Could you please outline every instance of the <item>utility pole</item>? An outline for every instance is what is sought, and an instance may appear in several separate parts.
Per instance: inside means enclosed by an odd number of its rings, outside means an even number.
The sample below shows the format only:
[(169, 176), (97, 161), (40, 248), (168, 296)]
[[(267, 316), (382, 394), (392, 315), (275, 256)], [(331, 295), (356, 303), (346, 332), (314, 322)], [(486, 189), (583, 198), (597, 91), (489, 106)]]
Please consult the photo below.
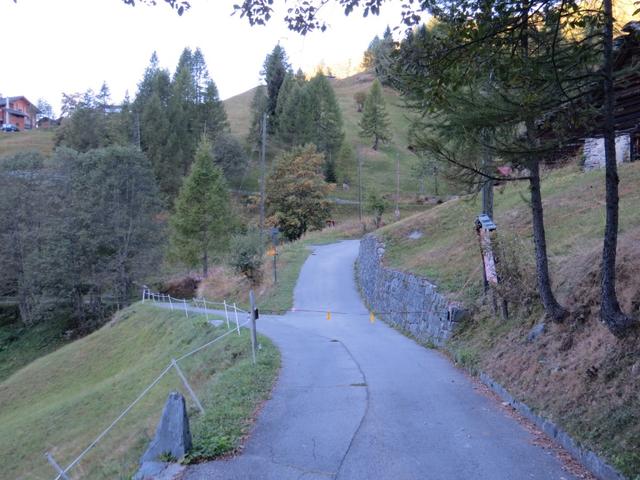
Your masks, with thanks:
[(400, 182), (400, 178), (399, 155), (400, 154), (396, 153), (396, 202), (394, 215), (395, 215), (396, 220), (399, 220), (400, 216), (399, 205), (399, 198)]
[(265, 219), (265, 174), (266, 152), (267, 120), (267, 114), (265, 111), (262, 118), (261, 153), (260, 159), (261, 169), (260, 194), (260, 219), (259, 224), (260, 234), (260, 238), (262, 241)]

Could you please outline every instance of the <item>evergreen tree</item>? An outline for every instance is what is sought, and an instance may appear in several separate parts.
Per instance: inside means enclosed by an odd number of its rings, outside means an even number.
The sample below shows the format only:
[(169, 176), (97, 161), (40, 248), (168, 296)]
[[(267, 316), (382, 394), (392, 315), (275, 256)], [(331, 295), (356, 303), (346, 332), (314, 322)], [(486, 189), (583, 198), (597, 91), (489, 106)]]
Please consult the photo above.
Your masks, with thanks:
[(383, 85), (389, 85), (391, 80), (392, 56), (395, 49), (395, 43), (389, 26), (387, 26), (382, 39), (377, 36), (371, 41), (363, 57), (362, 67), (367, 70), (373, 70), (376, 76)]
[(379, 142), (387, 143), (391, 138), (390, 123), (385, 107), (385, 102), (382, 93), (382, 88), (380, 82), (375, 79), (365, 101), (364, 105), (362, 118), (359, 124), (360, 128), (360, 135), (364, 138), (368, 138), (373, 139), (372, 149), (377, 150)]
[[(284, 79), (279, 92), (276, 107), (276, 118), (281, 119), (283, 115), (286, 104), (289, 98), (294, 85), (294, 84), (299, 83), (291, 72), (287, 72)], [(278, 128), (276, 126), (276, 131)]]
[[(178, 66), (173, 78), (171, 86), (171, 94), (166, 113), (171, 124), (169, 136), (166, 141), (167, 146), (164, 154), (176, 164), (181, 176), (185, 176), (189, 171), (189, 167), (194, 157), (198, 135), (204, 131), (199, 129), (199, 123), (197, 118), (195, 85), (192, 75), (191, 51), (187, 48), (183, 52), (179, 60)], [(177, 192), (176, 188), (169, 192), (173, 197)], [(176, 182), (176, 186), (180, 184)]]
[(191, 71), (194, 82), (195, 98), (196, 103), (203, 103), (205, 99), (207, 88), (208, 90), (210, 78), (205, 59), (200, 48), (196, 48), (191, 58)]
[(228, 181), (240, 178), (246, 171), (248, 163), (248, 158), (245, 150), (241, 143), (235, 137), (228, 133), (222, 133), (217, 137), (213, 146), (213, 154), (215, 163), (222, 169)]
[(280, 140), (287, 145), (292, 146), (301, 146), (313, 141), (314, 137), (314, 103), (308, 88), (306, 85), (302, 87), (294, 84), (289, 95), (280, 120), (278, 132)]
[[(460, 1), (453, 4), (450, 10), (439, 12), (440, 22), (431, 30), (419, 29), (406, 47), (399, 49), (398, 84), (414, 108), (422, 114), (416, 121), (420, 151), (455, 166), (458, 176), (471, 185), (486, 184), (496, 179), (487, 167), (494, 158), (528, 170), (528, 175), (521, 178), (529, 183), (531, 198), (532, 229), (539, 294), (546, 313), (553, 321), (562, 322), (569, 313), (554, 297), (549, 269), (541, 187), (540, 162), (552, 159), (559, 147), (573, 135), (572, 130), (584, 120), (581, 101), (594, 85), (593, 73), (594, 39), (586, 30), (577, 35), (576, 28), (598, 25), (599, 20), (589, 8), (571, 0), (560, 4), (501, 2), (498, 9), (481, 3)], [(425, 120), (437, 112), (438, 124)]]
[(167, 110), (166, 99), (162, 99), (158, 92), (154, 92), (144, 106), (142, 113), (139, 117), (142, 149), (146, 154), (150, 161), (161, 192), (166, 199), (171, 198), (172, 194), (177, 191), (181, 174), (179, 166), (166, 155), (166, 145), (171, 129), (171, 125), (166, 114)]
[(229, 125), (226, 112), (223, 103), (219, 97), (218, 90), (213, 80), (208, 79), (203, 93), (202, 94), (201, 101), (198, 105), (200, 126), (205, 133), (215, 142), (216, 137), (228, 129)]
[(274, 133), (278, 122), (276, 114), (278, 95), (286, 74), (291, 70), (285, 50), (279, 44), (274, 47), (272, 52), (266, 56), (263, 66), (263, 69), (261, 73), (264, 78), (266, 84), (267, 106), (267, 113), (270, 117), (269, 126), (270, 133)]
[(110, 90), (106, 82), (103, 82), (100, 89), (98, 94), (96, 96), (95, 100), (97, 108), (101, 109), (103, 113), (107, 113), (107, 109), (108, 110), (112, 103)]
[[(311, 141), (315, 144), (320, 152), (324, 153), (325, 157), (328, 161), (334, 157), (338, 152), (344, 138), (342, 115), (333, 89), (328, 79), (322, 73), (318, 73), (309, 83), (308, 87), (311, 95), (313, 118), (314, 130)], [(335, 174), (333, 180), (335, 182)]]
[(261, 128), (263, 115), (267, 108), (268, 100), (265, 86), (261, 85), (255, 89), (250, 107), (251, 113), (251, 121), (246, 141), (249, 147), (252, 152), (258, 152), (261, 144)]
[(231, 220), (229, 197), (222, 170), (214, 164), (211, 145), (206, 136), (202, 136), (189, 174), (185, 179), (176, 201), (175, 211), (170, 220), (170, 243), (173, 256), (191, 267), (201, 265), (203, 274), (206, 278), (210, 260), (220, 256), (227, 250), (230, 233), (229, 224)]

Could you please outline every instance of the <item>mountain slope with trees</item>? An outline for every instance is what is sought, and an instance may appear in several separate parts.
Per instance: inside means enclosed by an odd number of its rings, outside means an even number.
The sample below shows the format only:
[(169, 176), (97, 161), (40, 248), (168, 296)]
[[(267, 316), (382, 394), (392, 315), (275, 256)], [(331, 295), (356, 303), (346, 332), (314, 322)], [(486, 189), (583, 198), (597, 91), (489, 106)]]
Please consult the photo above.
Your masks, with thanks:
[[(357, 162), (358, 154), (362, 160), (363, 199), (370, 193), (384, 194), (389, 197), (395, 193), (396, 181), (396, 158), (400, 161), (400, 189), (402, 199), (413, 203), (417, 194), (436, 194), (432, 173), (417, 176), (416, 170), (421, 160), (413, 153), (407, 149), (410, 111), (406, 109), (398, 93), (390, 87), (383, 87), (383, 96), (390, 122), (391, 141), (374, 152), (368, 140), (359, 136), (361, 115), (355, 97), (358, 92), (366, 93), (371, 89), (375, 76), (371, 73), (364, 72), (342, 79), (327, 79), (333, 90), (342, 115), (344, 135), (342, 147), (336, 156), (336, 179), (338, 186), (335, 196), (353, 200), (357, 199), (358, 166)], [(251, 105), (256, 88), (242, 94), (229, 98), (223, 102), (229, 118), (230, 130), (235, 137), (244, 139), (250, 127), (251, 117)], [(242, 187), (247, 190), (257, 190), (257, 155), (254, 151)], [(439, 194), (454, 193), (448, 188), (446, 179), (440, 178)], [(342, 183), (346, 181), (349, 186), (348, 190), (342, 190)], [(267, 138), (268, 145), (272, 140)]]

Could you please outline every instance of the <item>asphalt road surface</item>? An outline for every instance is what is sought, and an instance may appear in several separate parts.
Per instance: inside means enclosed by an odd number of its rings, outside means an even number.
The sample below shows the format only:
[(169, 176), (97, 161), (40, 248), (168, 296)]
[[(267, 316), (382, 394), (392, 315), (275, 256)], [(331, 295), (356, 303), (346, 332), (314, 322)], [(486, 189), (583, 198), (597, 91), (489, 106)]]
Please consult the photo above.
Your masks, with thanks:
[(188, 467), (185, 479), (389, 479), (472, 480), (572, 479), (552, 453), (533, 444), (533, 436), (505, 412), (494, 400), (479, 393), (472, 382), (437, 351), (426, 349), (377, 320), (372, 323), (357, 291), (354, 279), (354, 263), (358, 250), (358, 241), (346, 241), (316, 248), (303, 267), (294, 294), (295, 311), (282, 316), (263, 316), (258, 321), (258, 330), (272, 339), (282, 352), (282, 369), (271, 399), (265, 404), (242, 454), (234, 458)]

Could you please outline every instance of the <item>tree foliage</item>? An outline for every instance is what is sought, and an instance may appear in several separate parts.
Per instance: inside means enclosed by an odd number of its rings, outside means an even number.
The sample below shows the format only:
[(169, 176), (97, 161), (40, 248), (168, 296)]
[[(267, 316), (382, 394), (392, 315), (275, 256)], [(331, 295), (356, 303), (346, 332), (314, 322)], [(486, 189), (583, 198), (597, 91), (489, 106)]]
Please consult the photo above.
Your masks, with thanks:
[(377, 229), (382, 225), (382, 217), (384, 213), (389, 207), (387, 200), (382, 196), (375, 192), (368, 194), (366, 206), (368, 211), (374, 216), (374, 224)]
[(150, 158), (162, 193), (171, 202), (177, 194), (184, 176), (188, 173), (200, 137), (204, 132), (213, 143), (221, 133), (228, 131), (228, 120), (215, 83), (210, 77), (203, 54), (197, 47), (193, 52), (188, 48), (184, 48), (172, 78), (166, 70), (159, 68), (157, 54), (153, 53), (148, 66), (138, 87), (138, 92), (132, 106), (132, 113), (139, 128), (140, 147)]
[(324, 161), (323, 156), (317, 152), (314, 145), (302, 147), (296, 147), (281, 156), (277, 161), (267, 181), (267, 200), (270, 216), (269, 221), (278, 227), (287, 240), (296, 240), (309, 230), (322, 228), (330, 217), (331, 211), (327, 196), (331, 188), (324, 180), (322, 169)]
[(260, 279), (261, 268), (263, 263), (264, 253), (264, 247), (260, 233), (257, 229), (249, 229), (246, 233), (234, 235), (231, 241), (231, 251), (229, 263), (236, 271), (244, 275), (253, 283), (258, 283)]
[(270, 118), (269, 126), (269, 132), (273, 134), (278, 124), (277, 107), (279, 92), (287, 74), (291, 72), (291, 68), (284, 48), (277, 44), (274, 48), (271, 53), (266, 56), (261, 73), (265, 82), (267, 99), (266, 110), (267, 114)]
[(377, 150), (380, 142), (387, 143), (391, 138), (390, 123), (388, 115), (386, 111), (385, 103), (380, 82), (375, 79), (365, 101), (363, 111), (363, 115), (359, 123), (361, 137), (368, 138), (373, 140), (372, 149)]
[(57, 150), (51, 162), (53, 166), (45, 167), (42, 158), (35, 154), (18, 154), (4, 161), (0, 175), (0, 266), (3, 272), (2, 292), (19, 298), (21, 320), (28, 325), (46, 320), (52, 315), (64, 313), (75, 320), (79, 328), (86, 331), (101, 323), (114, 306), (127, 304), (135, 287), (133, 282), (142, 280), (158, 263), (162, 229), (156, 218), (160, 206), (157, 189), (149, 163), (142, 153), (130, 147), (113, 146), (81, 153), (63, 147)]
[(201, 266), (203, 275), (207, 277), (210, 260), (221, 257), (227, 250), (230, 233), (231, 213), (228, 192), (222, 169), (215, 165), (210, 142), (204, 135), (198, 146), (190, 173), (185, 179), (176, 200), (175, 211), (170, 220), (170, 239), (172, 256), (191, 267)]
[(233, 135), (224, 132), (217, 137), (213, 146), (213, 153), (215, 164), (219, 166), (223, 171), (225, 176), (228, 181), (241, 177), (246, 171), (248, 164), (248, 158), (245, 150), (242, 144)]
[(389, 85), (391, 82), (393, 56), (396, 46), (389, 26), (386, 27), (382, 39), (376, 35), (369, 45), (363, 56), (362, 67), (368, 70), (372, 70), (383, 85)]
[(111, 101), (108, 86), (104, 82), (97, 95), (90, 89), (83, 93), (63, 94), (63, 102), (62, 109), (64, 117), (60, 128), (56, 130), (54, 139), (56, 146), (62, 146), (83, 152), (93, 149), (115, 145), (127, 145), (131, 143), (133, 133), (127, 128), (130, 124), (130, 111), (112, 110)]
[(344, 137), (342, 115), (333, 89), (327, 77), (319, 71), (310, 81), (288, 75), (285, 79), (280, 94), (278, 108), (281, 112), (278, 127), (278, 140), (288, 147), (314, 144), (325, 157), (325, 179), (332, 182), (336, 182), (335, 171), (335, 158), (341, 147)]
[[(489, 3), (454, 1), (441, 3), (436, 11), (439, 22), (429, 28), (421, 27), (407, 36), (401, 45), (398, 54), (396, 84), (420, 115), (412, 129), (418, 152), (453, 164), (459, 177), (475, 188), (496, 178), (490, 168), (496, 158), (526, 172), (520, 178), (530, 183), (533, 234), (540, 296), (549, 318), (562, 322), (568, 313), (556, 300), (552, 290), (548, 264), (540, 183), (540, 162), (553, 160), (556, 151), (588, 117), (588, 105), (580, 101), (593, 87), (593, 59), (597, 50), (591, 30), (599, 20), (597, 13), (570, 1), (559, 4), (542, 0), (538, 2), (497, 1)], [(569, 29), (583, 29), (582, 35), (564, 35)]]

